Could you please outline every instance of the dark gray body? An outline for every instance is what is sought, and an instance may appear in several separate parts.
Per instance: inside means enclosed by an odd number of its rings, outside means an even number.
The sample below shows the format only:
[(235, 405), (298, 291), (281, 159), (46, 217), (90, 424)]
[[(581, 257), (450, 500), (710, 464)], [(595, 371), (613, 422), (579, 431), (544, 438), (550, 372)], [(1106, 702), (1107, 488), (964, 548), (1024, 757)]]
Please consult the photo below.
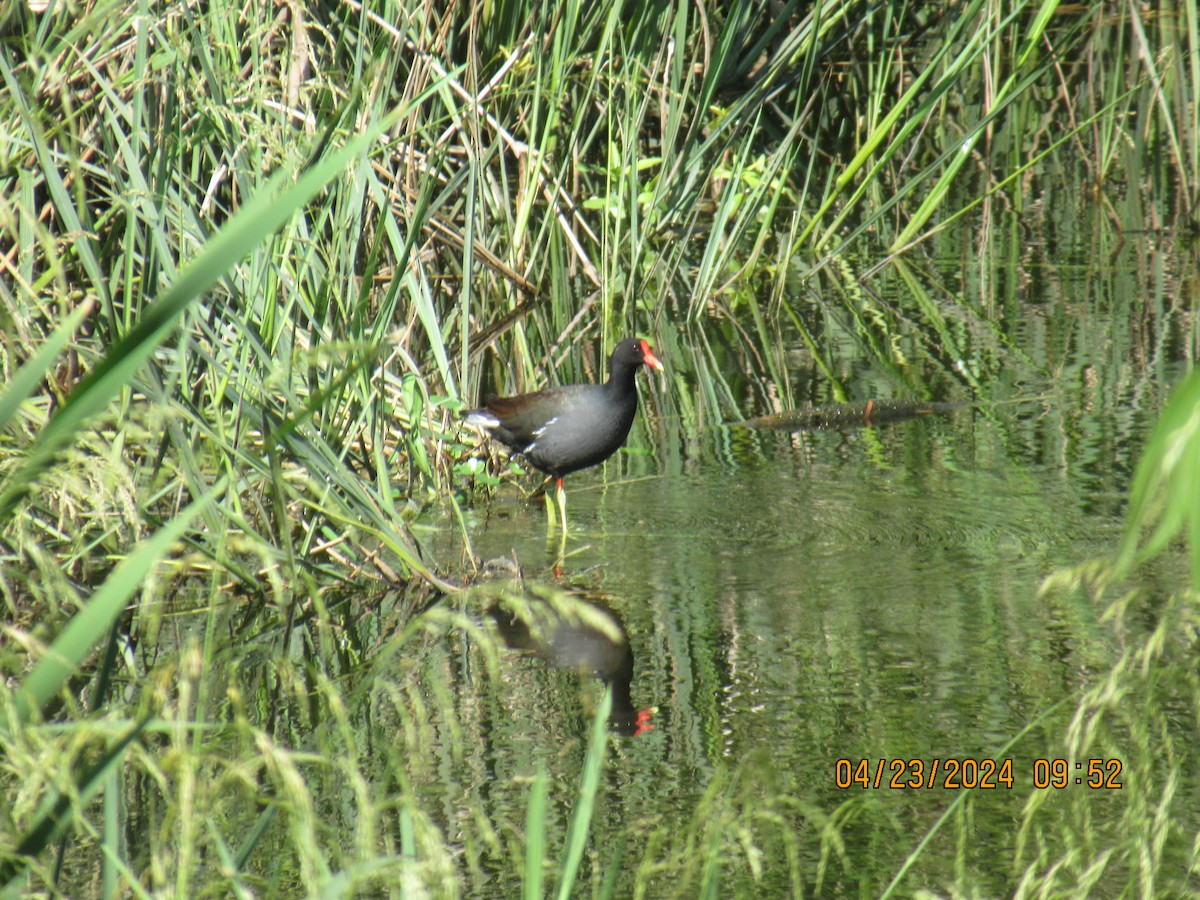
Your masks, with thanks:
[(572, 472), (601, 463), (618, 450), (627, 438), (637, 410), (636, 370), (644, 363), (662, 368), (644, 341), (626, 339), (615, 347), (611, 360), (609, 381), (601, 385), (569, 385), (506, 398), (491, 397), (483, 408), (468, 412), (466, 423), (487, 429), (494, 438), (523, 455), (535, 467), (559, 479)]

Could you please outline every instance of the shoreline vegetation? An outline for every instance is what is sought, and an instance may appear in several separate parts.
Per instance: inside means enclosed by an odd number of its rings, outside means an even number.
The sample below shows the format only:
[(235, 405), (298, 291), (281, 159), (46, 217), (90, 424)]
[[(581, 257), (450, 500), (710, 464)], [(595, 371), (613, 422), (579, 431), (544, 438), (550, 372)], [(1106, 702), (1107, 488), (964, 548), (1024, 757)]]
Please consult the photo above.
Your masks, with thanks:
[[(648, 339), (667, 369), (641, 401), (632, 447), (661, 458), (725, 423), (785, 421), (799, 409), (889, 400), (933, 409), (1023, 401), (1020, 382), (1051, 383), (1059, 372), (1012, 340), (1014, 322), (1031, 318), (1020, 286), (1062, 261), (1051, 247), (1002, 260), (1014, 234), (1060, 235), (1085, 220), (1099, 261), (1147, 231), (1193, 265), (1200, 183), (1200, 19), (1195, 5), (1012, 3), (462, 3), (193, 4), (95, 0), (0, 10), (0, 568), (5, 610), (2, 641), (0, 883), (43, 896), (481, 894), (518, 885), (523, 895), (730, 896), (757, 885), (803, 897), (856, 884), (846, 830), (871, 802), (801, 810), (769, 776), (723, 762), (688, 820), (606, 844), (589, 839), (613, 749), (604, 694), (580, 750), (576, 784), (526, 772), (524, 822), (499, 821), (477, 806), (450, 822), (434, 761), (467, 757), (445, 659), (445, 642), (468, 641), (494, 682), (501, 648), (478, 614), (502, 598), (520, 617), (523, 601), (510, 581), (478, 577), (464, 510), (531, 481), (527, 468), (490, 454), (458, 419), (483, 397), (600, 378), (614, 343), (627, 333)], [(1048, 577), (1045, 596), (1084, 598), (1112, 625), (1150, 604), (1154, 623), (1078, 696), (1060, 751), (1082, 760), (1121, 752), (1128, 786), (1109, 798), (1031, 790), (1008, 848), (1006, 892), (1018, 896), (1167, 896), (1199, 889), (1196, 753), (1182, 742), (1179, 722), (1200, 716), (1195, 675), (1200, 384), (1193, 375), (1163, 384), (1164, 345), (1191, 363), (1196, 335), (1129, 289), (1122, 317), (1106, 351), (1125, 361), (1110, 397), (1174, 394), (1149, 437), (1134, 439), (1125, 541)], [(956, 884), (922, 882), (929, 840), (973, 802), (964, 791), (886, 883), (859, 891), (971, 891), (970, 865), (958, 858)], [(1181, 581), (1149, 602), (1138, 573), (1165, 554), (1181, 555)], [(421, 531), (440, 510), (464, 547), (459, 559), (433, 558)], [(1165, 281), (1189, 316), (1192, 270), (1148, 263), (1136, 278)], [(840, 345), (868, 361), (881, 396), (867, 396), (836, 354)], [(1010, 275), (964, 284), (964, 259)], [(363, 721), (391, 727), (395, 743), (376, 746)], [(569, 592), (531, 580), (525, 587), (570, 605)], [(800, 354), (813, 385), (791, 377)]]

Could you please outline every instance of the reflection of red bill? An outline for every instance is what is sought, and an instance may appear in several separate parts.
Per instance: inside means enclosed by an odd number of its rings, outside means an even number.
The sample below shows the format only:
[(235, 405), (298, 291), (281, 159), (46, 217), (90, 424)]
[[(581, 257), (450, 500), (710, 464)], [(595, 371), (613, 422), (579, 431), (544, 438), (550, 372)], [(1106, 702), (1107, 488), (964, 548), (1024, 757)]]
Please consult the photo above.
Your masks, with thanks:
[(636, 719), (636, 725), (633, 734), (636, 737), (655, 728), (650, 720), (657, 711), (657, 707), (649, 707), (638, 711)]

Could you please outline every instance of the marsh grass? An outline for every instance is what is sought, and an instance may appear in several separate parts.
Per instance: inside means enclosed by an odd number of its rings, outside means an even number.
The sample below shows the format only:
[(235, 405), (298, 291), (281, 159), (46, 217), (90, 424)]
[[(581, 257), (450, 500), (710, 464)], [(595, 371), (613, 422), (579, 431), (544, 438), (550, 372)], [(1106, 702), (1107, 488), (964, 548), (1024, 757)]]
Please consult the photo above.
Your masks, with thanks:
[[(853, 400), (829, 350), (831, 333), (853, 341), (898, 392), (991, 396), (1014, 360), (987, 293), (929, 292), (941, 228), (957, 218), (1031, 206), (1035, 162), (1067, 184), (1084, 172), (1108, 226), (1194, 227), (1197, 197), (1197, 18), (1191, 3), (1147, 19), (1142, 8), (974, 1), (943, 10), (846, 2), (762, 4), (484, 4), (184, 5), (98, 0), (34, 14), (17, 2), (0, 11), (0, 290), (5, 386), (0, 403), (5, 675), (0, 873), (14, 890), (184, 895), (524, 892), (704, 896), (768, 883), (796, 894), (849, 866), (840, 831), (864, 808), (796, 809), (778, 772), (721, 771), (683, 822), (648, 828), (639, 847), (588, 844), (607, 744), (600, 701), (574, 784), (552, 784), (533, 766), (496, 790), (526, 792), (526, 821), (497, 821), (470, 749), (486, 737), (487, 683), (500, 677), (496, 642), (457, 595), (458, 575), (424, 553), (412, 523), (430, 508), (511, 476), (477, 469), (455, 413), (488, 389), (509, 391), (597, 376), (609, 349), (626, 332), (649, 336), (673, 371), (644, 406), (646, 442), (665, 452), (677, 429), (690, 441), (712, 422), (798, 407), (784, 357), (785, 333), (805, 344), (835, 400)], [(1180, 688), (1194, 711), (1196, 693), (1183, 662), (1195, 601), (1185, 593), (1159, 611), (1163, 625), (1082, 699), (1064, 753), (1107, 754), (1113, 721), (1135, 738), (1121, 837), (1091, 829), (1086, 801), (1032, 794), (1013, 868), (1027, 894), (1099, 885), (1146, 895), (1184, 885), (1196, 864), (1170, 823), (1188, 751), (1163, 742), (1162, 695)], [(1068, 584), (1101, 598), (1182, 532), (1198, 548), (1191, 512), (1165, 497), (1195, 497), (1189, 414), (1150, 442), (1130, 534), (1160, 515), (1154, 536)], [(880, 272), (910, 286), (904, 306), (876, 288)], [(1185, 875), (1155, 875), (1169, 861)]]
[[(1200, 379), (1194, 372), (1174, 393), (1146, 447), (1133, 483), (1127, 530), (1119, 553), (1054, 574), (1043, 587), (1048, 596), (1086, 593), (1106, 608), (1105, 617), (1117, 635), (1125, 634), (1127, 618), (1140, 615), (1148, 604), (1154, 607), (1155, 628), (1127, 646), (1110, 670), (1083, 693), (1062, 742), (1063, 756), (1070, 760), (1121, 760), (1120, 788), (1109, 800), (1121, 813), (1098, 821), (1084, 804), (1051, 790), (1031, 793), (1022, 823), (1014, 869), (1020, 873), (1018, 896), (1037, 896), (1067, 890), (1079, 896), (1118, 891), (1150, 896), (1193, 893), (1199, 873), (1193, 834), (1178, 842), (1169, 836), (1180, 805), (1190, 802), (1179, 794), (1196, 762), (1195, 746), (1180, 741), (1170, 719), (1177, 715), (1194, 716), (1200, 708), (1200, 692), (1190, 661), (1196, 648), (1195, 609), (1199, 530), (1193, 480), (1200, 441)], [(1164, 553), (1177, 540), (1186, 545), (1191, 586), (1166, 598), (1124, 588), (1140, 567)], [(1043, 835), (1052, 827), (1064, 838), (1058, 854), (1049, 851)]]

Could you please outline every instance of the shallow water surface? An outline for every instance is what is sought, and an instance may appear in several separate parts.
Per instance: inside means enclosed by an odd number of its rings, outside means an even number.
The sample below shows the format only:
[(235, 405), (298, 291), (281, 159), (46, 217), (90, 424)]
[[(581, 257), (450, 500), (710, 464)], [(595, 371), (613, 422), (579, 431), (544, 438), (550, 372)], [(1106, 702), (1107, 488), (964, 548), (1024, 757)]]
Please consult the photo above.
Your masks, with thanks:
[[(536, 477), (507, 482), (463, 511), (474, 557), (515, 559), (529, 581), (598, 595), (622, 624), (633, 658), (630, 710), (654, 708), (653, 730), (611, 738), (596, 818), (591, 823), (591, 878), (613, 865), (620, 895), (687, 896), (692, 884), (656, 882), (655, 872), (696, 872), (688, 863), (722, 846), (719, 883), (723, 895), (878, 896), (916, 853), (901, 889), (1005, 897), (1017, 893), (1027, 865), (1035, 880), (1064, 860), (1098, 860), (1098, 848), (1126, 842), (1096, 885), (1095, 897), (1127, 889), (1128, 859), (1157, 864), (1121, 836), (1154, 832), (1160, 813), (1180, 835), (1200, 832), (1200, 803), (1171, 805), (1170, 796), (1200, 796), (1200, 760), (1190, 767), (1169, 758), (1199, 745), (1179, 656), (1191, 652), (1183, 636), (1144, 669), (1127, 655), (1144, 646), (1188, 571), (1171, 552), (1136, 570), (1136, 582), (1097, 598), (1087, 590), (1041, 590), (1046, 579), (1119, 546), (1134, 467), (1170, 392), (1200, 348), (1200, 328), (1185, 285), (1195, 278), (1187, 247), (1112, 238), (1105, 219), (1047, 206), (1047, 234), (1060, 216), (1071, 218), (1058, 243), (1037, 244), (1026, 216), (986, 231), (946, 229), (932, 263), (896, 263), (852, 285), (819, 270), (798, 270), (756, 323), (761, 346), (718, 316), (694, 329), (659, 327), (655, 349), (667, 370), (639, 379), (640, 416), (626, 448), (603, 466), (567, 477), (571, 535), (547, 536), (545, 507), (521, 498)], [(460, 795), (474, 797), (494, 818), (521, 824), (533, 773), (544, 768), (554, 786), (549, 846), (561, 846), (579, 781), (599, 683), (578, 671), (507, 653), (499, 681), (481, 689), (482, 652), (473, 636), (457, 645), (458, 714), (479, 749), (451, 780)], [(857, 409), (869, 402), (965, 404), (940, 414), (866, 427), (803, 431), (735, 427), (743, 419), (801, 414), (843, 400)], [(1089, 788), (1085, 760), (1068, 759), (1069, 746), (1129, 766), (1110, 785)], [(426, 533), (432, 559), (464, 559), (455, 517)], [(1076, 711), (1113, 671), (1147, 671), (1163, 662), (1158, 674), (1118, 681), (1121, 701)], [(493, 871), (484, 892), (516, 887), (512, 871)], [(877, 259), (841, 259), (848, 271), (874, 271)], [(1113, 597), (1128, 588), (1138, 600), (1111, 615)], [(1065, 782), (1041, 789), (1065, 759)], [(1063, 861), (1060, 885), (1081, 875)], [(995, 787), (962, 789), (989, 774)], [(937, 764), (942, 775), (933, 785), (921, 780)]]
[[(510, 488), (469, 513), (474, 551), (483, 559), (516, 555), (527, 575), (600, 592), (627, 630), (635, 662), (631, 693), (634, 708), (657, 707), (653, 731), (622, 741), (610, 765), (626, 810), (607, 821), (610, 828), (653, 827), (691, 816), (715, 773), (749, 770), (789, 801), (797, 829), (814, 809), (831, 814), (848, 801), (884, 806), (883, 825), (844, 830), (848, 859), (877, 866), (881, 887), (955, 796), (954, 782), (921, 791), (887, 787), (894, 774), (914, 779), (911, 761), (975, 761), (1011, 759), (1007, 784), (977, 800), (968, 859), (983, 891), (1007, 891), (1013, 839), (1037, 759), (1063, 755), (1053, 740), (1080, 686), (1114, 659), (1111, 634), (1088, 604), (1038, 596), (1039, 585), (1049, 573), (1112, 547), (1120, 535), (1119, 504), (1104, 504), (1075, 483), (1064, 466), (1014, 461), (993, 449), (1012, 440), (1012, 421), (963, 408), (944, 416), (849, 432), (778, 433), (719, 428), (704, 437), (697, 456), (660, 475), (638, 475), (645, 461), (636, 457), (567, 479), (571, 533), (564, 544), (546, 535), (546, 512), (539, 502), (519, 501)], [(582, 742), (599, 686), (527, 659), (512, 657), (506, 717), (496, 719), (488, 745), (502, 769), (514, 743)], [(887, 765), (882, 789), (838, 785), (861, 760)], [(950, 875), (954, 852), (927, 854), (925, 876)], [(1042, 713), (1051, 727), (1022, 731)], [(1107, 476), (1116, 493), (1124, 488), (1110, 466)], [(876, 842), (890, 832), (886, 853)]]

